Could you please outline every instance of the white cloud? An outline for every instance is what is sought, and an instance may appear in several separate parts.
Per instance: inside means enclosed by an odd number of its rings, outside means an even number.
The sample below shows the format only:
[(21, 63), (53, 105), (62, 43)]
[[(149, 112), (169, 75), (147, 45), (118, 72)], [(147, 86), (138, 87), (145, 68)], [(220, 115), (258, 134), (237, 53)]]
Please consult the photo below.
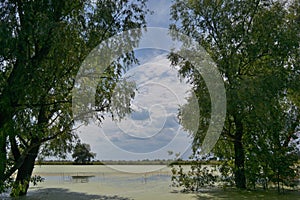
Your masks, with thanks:
[(191, 139), (186, 132), (181, 129), (177, 117), (179, 106), (186, 103), (185, 98), (190, 86), (180, 81), (176, 70), (170, 67), (170, 63), (165, 54), (146, 58), (147, 56), (142, 55), (144, 64), (134, 67), (124, 75), (130, 77), (131, 81), (135, 81), (139, 89), (135, 97), (132, 101), (132, 109), (136, 111), (120, 122), (114, 122), (109, 119), (104, 120), (101, 128), (94, 124), (81, 128), (81, 132), (80, 136), (83, 141), (90, 144), (93, 151), (97, 153), (97, 159), (106, 160), (125, 159), (123, 160), (142, 159), (169, 158), (167, 151), (179, 152), (184, 153), (190, 145)]

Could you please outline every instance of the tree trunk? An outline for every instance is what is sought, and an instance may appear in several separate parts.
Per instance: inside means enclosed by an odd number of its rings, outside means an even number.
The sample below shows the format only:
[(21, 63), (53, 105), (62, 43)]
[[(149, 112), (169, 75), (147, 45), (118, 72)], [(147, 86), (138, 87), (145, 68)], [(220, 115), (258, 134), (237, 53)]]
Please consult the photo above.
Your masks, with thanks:
[(0, 119), (0, 193), (2, 188), (5, 180), (4, 181), (4, 176), (6, 168), (6, 162), (7, 160), (6, 155), (7, 157), (6, 147), (7, 137), (6, 130), (4, 130), (5, 118), (4, 114), (1, 108)]
[[(22, 196), (26, 195), (28, 190), (31, 177), (34, 167), (36, 157), (37, 157), (39, 149), (39, 146), (37, 146), (30, 150), (29, 152), (20, 168), (18, 170), (17, 176), (12, 192), (11, 196)], [(22, 188), (19, 187), (21, 186)]]
[[(37, 158), (40, 146), (41, 145), (37, 145), (29, 151), (23, 163), (19, 169), (18, 167), (18, 172), (15, 184), (13, 190), (14, 194), (11, 195), (15, 196), (22, 196), (26, 195), (28, 190), (31, 176), (34, 168), (35, 160)], [(42, 128), (44, 123), (48, 120), (45, 106), (41, 106), (38, 117), (38, 123)], [(39, 143), (39, 138), (36, 137), (32, 138), (31, 143), (32, 145), (35, 144)], [(17, 189), (19, 184), (22, 188), (22, 190)]]
[(5, 173), (7, 165), (7, 141), (9, 130), (8, 132), (7, 128), (11, 128), (11, 124), (10, 123), (14, 114), (15, 109), (13, 105), (17, 102), (17, 97), (15, 96), (12, 98), (10, 89), (11, 91), (14, 85), (13, 81), (15, 77), (15, 73), (16, 69), (13, 68), (12, 72), (10, 74), (8, 79), (7, 80), (7, 85), (3, 90), (0, 96), (0, 149), (0, 190), (6, 180), (5, 177)]
[(0, 192), (5, 180), (4, 181), (4, 176), (6, 165), (6, 136), (0, 129)]
[(280, 181), (279, 177), (280, 179), (279, 172), (278, 170), (277, 173), (277, 190), (279, 194), (280, 192), (280, 182), (279, 179)]
[(234, 168), (235, 183), (236, 187), (240, 189), (246, 189), (246, 185), (245, 168), (244, 164), (245, 162), (245, 156), (244, 149), (242, 141), (243, 131), (243, 127), (241, 122), (240, 119), (236, 118), (235, 117), (235, 122), (236, 128), (234, 145), (235, 157), (235, 170)]

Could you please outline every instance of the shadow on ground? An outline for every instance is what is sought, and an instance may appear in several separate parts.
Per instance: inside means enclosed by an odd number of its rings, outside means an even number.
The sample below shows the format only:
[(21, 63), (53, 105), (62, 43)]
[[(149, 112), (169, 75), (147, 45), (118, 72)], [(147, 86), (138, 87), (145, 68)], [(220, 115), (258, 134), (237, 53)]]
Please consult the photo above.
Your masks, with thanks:
[(221, 199), (240, 200), (250, 200), (254, 199), (273, 200), (300, 200), (300, 191), (287, 191), (284, 193), (278, 194), (277, 191), (273, 190), (265, 191), (246, 191), (248, 190), (243, 191), (235, 189), (224, 190), (222, 189), (212, 189), (208, 190), (204, 190), (198, 194), (197, 195), (197, 199), (202, 200), (217, 200)]
[(68, 189), (56, 188), (48, 188), (46, 189), (39, 189), (31, 193), (27, 196), (22, 198), (18, 198), (18, 199), (23, 200), (46, 200), (44, 199), (51, 200), (58, 200), (62, 199), (71, 200), (132, 200), (131, 198), (121, 197), (116, 195), (112, 196), (100, 195), (87, 194), (83, 193), (69, 191)]

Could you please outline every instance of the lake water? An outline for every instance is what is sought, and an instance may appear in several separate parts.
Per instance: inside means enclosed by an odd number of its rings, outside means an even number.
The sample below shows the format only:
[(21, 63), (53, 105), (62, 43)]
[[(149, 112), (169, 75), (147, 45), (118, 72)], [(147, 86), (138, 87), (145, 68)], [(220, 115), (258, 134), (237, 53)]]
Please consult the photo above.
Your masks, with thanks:
[[(171, 169), (162, 165), (107, 165), (100, 166), (92, 165), (86, 166), (72, 165), (45, 165), (41, 166), (35, 166), (34, 175), (40, 175), (46, 180), (36, 186), (30, 186), (27, 197), (23, 198), (26, 200), (59, 200), (63, 199), (70, 200), (127, 200), (135, 199), (140, 200), (180, 200), (215, 199), (250, 200), (254, 199), (275, 200), (300, 200), (300, 188), (296, 189), (298, 191), (288, 192), (282, 195), (273, 190), (265, 191), (242, 191), (234, 189), (225, 190), (220, 188), (212, 189), (203, 189), (200, 193), (192, 194), (179, 193), (176, 188), (171, 188)], [(0, 195), (0, 199), (5, 199), (3, 195)]]
[(195, 194), (186, 194), (178, 193), (170, 186), (171, 182), (171, 172), (170, 168), (161, 165), (114, 165), (110, 166), (104, 165), (92, 165), (88, 166), (70, 165), (44, 165), (42, 166), (36, 166), (34, 170), (34, 175), (39, 175), (46, 179), (45, 181), (35, 186), (30, 187), (28, 195), (25, 199), (51, 199), (55, 200), (62, 199), (115, 199), (119, 200), (132, 199), (139, 199), (148, 200), (155, 198), (168, 200), (175, 199), (196, 199)]

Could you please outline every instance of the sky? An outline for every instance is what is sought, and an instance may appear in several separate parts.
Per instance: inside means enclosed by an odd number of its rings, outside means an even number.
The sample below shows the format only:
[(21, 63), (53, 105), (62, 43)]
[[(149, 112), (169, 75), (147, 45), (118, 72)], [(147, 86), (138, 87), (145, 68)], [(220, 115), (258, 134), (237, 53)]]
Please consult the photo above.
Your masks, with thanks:
[(130, 81), (134, 81), (137, 86), (137, 90), (134, 98), (131, 103), (132, 113), (120, 121), (114, 121), (108, 116), (99, 127), (94, 122), (80, 128), (79, 131), (82, 142), (90, 144), (93, 152), (97, 153), (97, 159), (102, 160), (132, 160), (155, 159), (172, 159), (167, 151), (172, 151), (175, 153), (180, 153), (187, 158), (190, 153), (190, 149), (191, 137), (180, 125), (177, 118), (179, 106), (186, 103), (186, 99), (190, 94), (190, 86), (180, 79), (176, 70), (170, 67), (170, 63), (166, 56), (166, 52), (154, 49), (140, 49), (136, 51), (136, 57), (140, 60), (141, 64), (130, 69), (123, 75)]
[[(171, 159), (175, 156), (169, 156), (168, 151), (180, 153), (182, 158), (188, 158), (191, 153), (191, 137), (181, 126), (178, 121), (178, 112), (179, 106), (186, 103), (185, 99), (189, 94), (190, 85), (180, 79), (176, 70), (170, 66), (170, 62), (167, 58), (168, 51), (162, 49), (152, 48), (139, 48), (134, 51), (141, 64), (129, 69), (124, 76), (129, 78), (136, 83), (138, 89), (131, 103), (131, 107), (134, 111), (124, 119), (120, 121), (113, 121), (108, 116), (99, 127), (94, 122), (79, 128), (79, 135), (83, 143), (87, 143), (91, 145), (91, 150), (97, 154), (96, 160), (132, 160), (155, 159)], [(172, 1), (163, 0), (159, 1), (149, 0), (147, 7), (155, 13), (146, 17), (148, 27), (155, 27), (168, 28), (170, 22), (169, 9)], [(167, 41), (158, 36), (155, 42), (159, 44)]]
[(152, 15), (148, 15), (146, 19), (147, 21), (147, 25), (150, 27), (159, 27), (168, 28), (170, 23), (170, 6), (172, 5), (172, 1), (170, 0), (148, 0), (148, 8), (154, 12)]
[[(141, 41), (142, 47), (135, 50), (135, 53), (140, 62), (140, 64), (129, 69), (123, 76), (136, 83), (138, 89), (135, 94), (134, 98), (131, 102), (132, 113), (120, 121), (113, 121), (108, 116), (100, 126), (93, 123), (80, 127), (79, 131), (79, 135), (83, 143), (87, 143), (91, 145), (91, 150), (97, 154), (95, 160), (133, 160), (156, 159), (174, 159), (174, 153), (181, 153), (181, 158), (186, 159), (191, 155), (191, 144), (192, 138), (181, 126), (178, 121), (178, 108), (186, 103), (185, 99), (190, 95), (190, 86), (184, 81), (179, 81), (184, 78), (178, 76), (177, 72), (174, 68), (170, 67), (170, 63), (166, 56), (169, 52), (163, 48), (154, 48), (168, 46), (170, 41), (165, 39), (161, 29), (151, 29), (150, 27), (168, 28), (170, 21), (169, 9), (171, 4), (170, 0), (149, 0), (147, 7), (155, 13), (146, 17), (148, 26), (148, 30), (152, 30), (152, 35), (145, 36)], [(174, 152), (173, 156), (169, 156), (168, 151)], [(144, 48), (151, 45), (151, 48)]]

